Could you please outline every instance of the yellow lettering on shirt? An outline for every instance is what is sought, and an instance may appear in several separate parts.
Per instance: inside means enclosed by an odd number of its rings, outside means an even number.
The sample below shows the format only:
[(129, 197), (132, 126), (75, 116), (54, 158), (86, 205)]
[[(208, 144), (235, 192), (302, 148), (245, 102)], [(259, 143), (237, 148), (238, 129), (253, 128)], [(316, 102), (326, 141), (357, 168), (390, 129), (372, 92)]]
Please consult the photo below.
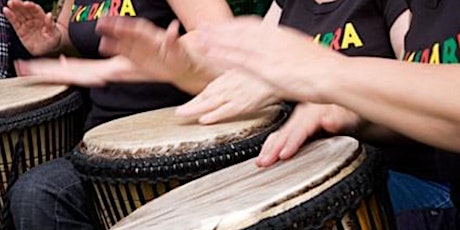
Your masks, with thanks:
[(440, 56), (439, 47), (440, 47), (439, 43), (435, 43), (432, 48), (431, 56), (429, 62), (431, 64), (440, 64)]
[(107, 3), (105, 2), (101, 2), (103, 3), (99, 5), (98, 9), (93, 18), (95, 20), (101, 17), (103, 13), (104, 5)]
[(136, 12), (135, 11), (132, 3), (131, 0), (123, 0), (123, 3), (120, 12), (120, 16), (124, 16), (128, 15), (132, 16), (136, 16)]
[(341, 48), (344, 49), (348, 49), (351, 44), (353, 44), (355, 48), (362, 47), (363, 45), (363, 43), (356, 30), (352, 23), (346, 23), (345, 25), (342, 43)]

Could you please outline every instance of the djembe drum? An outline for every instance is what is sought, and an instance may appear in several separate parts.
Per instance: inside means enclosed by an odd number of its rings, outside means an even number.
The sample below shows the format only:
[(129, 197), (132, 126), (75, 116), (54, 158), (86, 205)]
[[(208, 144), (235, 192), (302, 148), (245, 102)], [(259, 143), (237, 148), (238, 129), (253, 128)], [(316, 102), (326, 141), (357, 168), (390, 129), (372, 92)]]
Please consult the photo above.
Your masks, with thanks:
[(245, 160), (258, 155), (261, 146), (268, 134), (278, 128), (287, 117), (287, 111), (281, 106), (271, 106), (259, 112), (243, 116), (214, 125), (198, 125), (195, 119), (182, 119), (174, 115), (175, 108), (168, 108), (139, 114), (108, 122), (89, 131), (85, 134), (79, 150), (74, 152), (71, 159), (77, 169), (87, 181), (91, 181), (91, 188), (99, 220), (106, 229), (148, 201), (186, 182), (225, 167)]
[(84, 119), (83, 106), (83, 100), (79, 92), (70, 89), (66, 86), (38, 84), (29, 78), (12, 78), (0, 80), (0, 173), (0, 185), (2, 200), (0, 206), (2, 208), (8, 184), (12, 184), (18, 175), (39, 164), (61, 156), (73, 149), (79, 142), (83, 132), (82, 127)]
[(383, 191), (385, 174), (383, 169), (379, 166), (376, 155), (366, 152), (357, 141), (349, 137), (336, 137), (328, 139), (318, 140), (302, 148), (294, 158), (265, 169), (257, 168), (254, 159), (249, 160), (208, 175), (184, 185), (145, 205), (115, 225), (113, 230), (142, 229), (181, 229), (185, 230), (192, 229), (265, 229), (378, 229), (395, 230), (391, 216), (391, 207)]

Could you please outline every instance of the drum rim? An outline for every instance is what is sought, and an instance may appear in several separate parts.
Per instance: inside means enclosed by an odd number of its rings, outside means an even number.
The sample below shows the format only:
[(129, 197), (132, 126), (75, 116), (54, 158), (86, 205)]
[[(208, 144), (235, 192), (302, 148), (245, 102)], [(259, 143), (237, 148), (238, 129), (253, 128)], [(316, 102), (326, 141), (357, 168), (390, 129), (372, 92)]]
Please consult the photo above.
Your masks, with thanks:
[[(380, 188), (379, 186), (384, 186), (384, 182), (387, 177), (387, 172), (384, 167), (380, 154), (369, 151), (361, 145), (357, 151), (361, 151), (367, 156), (359, 167), (341, 181), (337, 183), (325, 190), (320, 194), (296, 206), (277, 215), (259, 220), (258, 222), (244, 228), (245, 230), (266, 229), (286, 229), (286, 227), (295, 224), (296, 229), (314, 230), (323, 229), (326, 223), (331, 220), (342, 219), (346, 212), (356, 210), (364, 199)], [(341, 198), (345, 194), (349, 195), (344, 199)], [(354, 191), (354, 194), (350, 195), (351, 191)]]
[(41, 103), (39, 103), (33, 106), (34, 108), (28, 111), (20, 112), (13, 112), (12, 114), (5, 117), (0, 117), (0, 133), (7, 132), (11, 131), (15, 129), (22, 129), (28, 127), (34, 126), (41, 123), (55, 119), (62, 116), (73, 112), (77, 110), (83, 106), (83, 100), (82, 96), (79, 91), (70, 89), (69, 89)]
[[(139, 183), (144, 182), (155, 183), (158, 181), (164, 182), (173, 179), (186, 180), (198, 177), (225, 167), (251, 158), (257, 156), (263, 143), (270, 133), (278, 129), (287, 119), (291, 110), (285, 105), (283, 105), (274, 120), (274, 123), (270, 124), (259, 132), (246, 139), (240, 140), (233, 142), (216, 145), (206, 149), (192, 151), (178, 155), (141, 158), (139, 159), (114, 159), (91, 157), (82, 153), (77, 148), (70, 154), (70, 159), (84, 180), (114, 183)], [(201, 166), (206, 164), (206, 167)]]

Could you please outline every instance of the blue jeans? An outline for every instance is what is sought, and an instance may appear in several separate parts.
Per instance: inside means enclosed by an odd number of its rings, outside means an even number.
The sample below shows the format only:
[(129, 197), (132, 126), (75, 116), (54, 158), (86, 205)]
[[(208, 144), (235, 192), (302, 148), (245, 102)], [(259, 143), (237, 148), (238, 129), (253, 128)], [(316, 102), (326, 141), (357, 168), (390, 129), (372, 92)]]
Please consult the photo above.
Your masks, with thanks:
[(393, 208), (396, 215), (403, 211), (419, 209), (433, 209), (452, 208), (453, 204), (450, 198), (450, 190), (448, 186), (430, 181), (419, 179), (410, 175), (392, 171), (389, 172), (388, 186)]
[(90, 212), (92, 211), (88, 195), (76, 171), (70, 161), (64, 158), (60, 158), (34, 168), (20, 177), (7, 194), (10, 201), (10, 211), (15, 226), (17, 230), (54, 229), (70, 230), (75, 229), (81, 230), (86, 229), (93, 229)]

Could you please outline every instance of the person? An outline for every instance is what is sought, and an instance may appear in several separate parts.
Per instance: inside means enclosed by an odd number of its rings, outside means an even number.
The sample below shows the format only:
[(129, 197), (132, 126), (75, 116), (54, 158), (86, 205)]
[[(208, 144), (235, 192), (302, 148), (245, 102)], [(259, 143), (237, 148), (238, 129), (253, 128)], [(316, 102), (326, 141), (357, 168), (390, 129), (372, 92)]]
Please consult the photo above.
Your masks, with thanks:
[[(408, 27), (410, 17), (404, 1), (363, 1), (363, 4), (331, 2), (321, 4), (304, 1), (278, 1), (272, 5), (269, 12), (264, 19), (265, 26), (272, 26), (277, 25), (280, 18), (282, 23), (298, 28), (315, 36), (315, 41), (349, 55), (381, 56), (392, 58), (402, 55), (404, 34)], [(269, 166), (279, 159), (287, 159), (293, 155), (304, 141), (312, 135), (322, 129), (332, 133), (359, 133), (361, 137), (366, 137), (375, 132), (381, 140), (384, 132), (386, 138), (393, 142), (404, 138), (387, 129), (373, 125), (361, 120), (356, 114), (337, 105), (321, 105), (309, 103), (299, 105), (288, 122), (281, 130), (270, 135), (257, 161), (260, 166)], [(189, 103), (178, 110), (179, 114), (189, 116), (204, 113), (199, 120), (203, 123), (212, 123), (242, 113), (251, 111), (279, 101), (278, 97), (274, 96), (271, 89), (246, 76), (243, 72), (231, 68), (207, 86), (205, 90)], [(143, 25), (142, 21), (131, 20), (123, 18), (117, 18), (98, 21), (98, 31), (106, 38), (110, 40), (112, 44), (102, 43), (99, 48), (103, 50), (117, 50), (143, 70), (155, 76), (155, 68), (151, 68), (150, 63), (157, 62), (148, 58), (150, 51), (148, 44), (156, 44), (151, 42), (157, 32), (154, 27)], [(46, 76), (51, 81), (69, 81), (74, 84), (76, 79), (84, 79), (73, 77), (63, 77), (62, 73), (80, 65), (74, 60), (63, 60), (61, 65), (45, 65), (41, 62), (20, 63), (29, 72)], [(377, 12), (373, 16), (361, 17), (360, 13), (368, 6)], [(115, 81), (121, 79), (105, 78), (101, 81)], [(344, 125), (335, 128), (334, 121)], [(441, 201), (435, 203), (442, 203), (449, 198), (442, 197)], [(158, 77), (142, 80), (159, 80)], [(431, 148), (425, 148), (421, 151), (431, 151)], [(318, 22), (314, 25), (307, 23), (311, 21)], [(418, 145), (413, 151), (419, 153)], [(82, 84), (92, 84), (90, 80)], [(136, 38), (138, 43), (130, 42)], [(61, 75), (52, 76), (53, 72)], [(341, 46), (349, 46), (343, 50)], [(124, 78), (123, 80), (139, 80)], [(408, 148), (414, 148), (412, 144)]]
[[(103, 53), (98, 50), (99, 43), (111, 41), (100, 41), (100, 37), (95, 31), (96, 22), (104, 15), (108, 17), (134, 16), (145, 18), (144, 23), (153, 24), (161, 33), (155, 38), (163, 44), (167, 32), (159, 28), (166, 28), (177, 16), (181, 22), (181, 33), (194, 30), (202, 22), (215, 23), (222, 22), (234, 17), (225, 1), (208, 0), (194, 1), (165, 0), (157, 1), (137, 0), (109, 1), (84, 0), (66, 1), (56, 23), (52, 19), (51, 14), (47, 14), (37, 5), (29, 1), (10, 0), (3, 11), (26, 49), (35, 56), (41, 56), (78, 53), (81, 58), (95, 59), (96, 65), (85, 68), (73, 69), (84, 78), (95, 72), (92, 67), (108, 67), (99, 63), (117, 63), (113, 69), (105, 69), (104, 75), (129, 73), (133, 76), (142, 75), (146, 73), (126, 70), (132, 67), (129, 61), (116, 53)], [(17, 229), (94, 229), (87, 194), (75, 170), (67, 159), (58, 159), (34, 168), (20, 177), (10, 189), (8, 196), (14, 224)], [(109, 84), (89, 89), (92, 106), (84, 129), (89, 129), (104, 122), (135, 113), (180, 104), (191, 98), (189, 94), (169, 84), (159, 82), (150, 84)], [(151, 53), (158, 56), (157, 68), (169, 70), (166, 74), (174, 76), (183, 74), (191, 66), (186, 63), (179, 63), (176, 57), (175, 69), (167, 68), (171, 64), (163, 59), (164, 52)], [(197, 71), (196, 81), (207, 76), (201, 74), (199, 69), (192, 69)], [(194, 87), (194, 82), (190, 81), (183, 85), (185, 89), (190, 85)], [(187, 34), (179, 38), (186, 40)], [(19, 75), (22, 68), (18, 68)], [(179, 27), (178, 22), (174, 26)]]
[[(298, 106), (293, 116), (285, 127), (278, 132), (272, 134), (266, 143), (258, 160), (260, 166), (269, 166), (279, 159), (286, 159), (292, 156), (305, 139), (320, 129), (335, 133), (340, 132), (348, 134), (355, 134), (359, 130), (362, 137), (372, 136), (372, 133), (377, 133), (378, 138), (382, 139), (382, 133), (393, 141), (399, 141), (403, 137), (387, 129), (371, 125), (366, 121), (361, 120), (357, 114), (346, 110), (336, 105), (316, 105), (312, 103), (306, 103)], [(193, 100), (190, 105), (196, 110), (192, 113), (183, 107), (178, 111), (183, 114), (188, 115), (203, 112), (207, 113), (199, 119), (204, 123), (212, 123), (238, 113), (245, 112), (273, 103), (279, 99), (272, 94), (272, 89), (267, 85), (262, 85), (246, 76), (250, 74), (232, 69), (221, 76), (208, 86), (205, 91)], [(142, 57), (148, 56), (144, 46), (156, 32), (146, 27), (136, 26), (135, 21), (131, 21), (131, 26), (116, 26), (123, 24), (110, 20), (100, 22), (101, 32), (112, 39), (118, 39), (118, 42), (127, 44), (133, 38), (143, 38), (142, 45), (133, 44), (122, 53), (148, 72), (148, 63), (154, 62)], [(318, 18), (325, 17), (338, 22), (344, 18), (338, 19), (330, 16), (329, 13), (343, 13), (343, 9), (353, 12), (349, 7), (335, 3), (327, 3), (322, 5), (298, 1), (277, 1), (281, 5), (286, 5), (283, 9), (285, 23), (290, 21), (298, 26), (310, 27), (311, 35), (316, 34), (314, 26), (301, 24), (309, 21), (310, 12), (304, 13), (302, 10), (311, 8), (313, 12), (318, 13)], [(389, 32), (392, 39), (398, 41), (395, 37), (399, 37), (399, 43), (392, 43), (399, 56), (402, 49), (402, 37), (409, 22), (407, 13), (402, 15), (394, 24), (391, 18), (386, 25), (393, 25), (391, 31), (387, 28), (378, 32), (387, 31), (382, 35), (375, 35), (375, 37), (388, 37)], [(334, 33), (318, 33), (315, 37), (314, 41), (340, 49), (339, 36), (334, 39)], [(277, 23), (281, 13), (280, 5), (274, 4), (264, 23), (273, 25)], [(344, 53), (357, 51), (355, 55), (378, 55), (380, 51), (357, 49), (348, 49)], [(378, 42), (373, 43), (365, 38), (366, 47), (377, 48)], [(387, 13), (395, 13), (388, 18), (399, 16), (398, 10), (394, 11), (388, 10), (393, 8), (387, 6)], [(348, 33), (342, 33), (350, 36), (354, 28), (354, 24), (348, 24)], [(340, 30), (333, 27), (330, 31), (335, 30), (337, 36), (346, 30)], [(249, 89), (250, 95), (244, 98), (245, 88)], [(391, 50), (391, 46), (387, 44), (382, 49)], [(399, 1), (387, 1), (394, 4), (405, 2)], [(449, 199), (442, 197), (441, 203)], [(303, 4), (309, 7), (295, 7)], [(377, 5), (384, 3), (377, 1)], [(320, 21), (314, 18), (315, 22)], [(315, 25), (320, 27), (325, 25)], [(394, 26), (400, 24), (404, 26)], [(231, 96), (226, 98), (225, 95)]]
[[(8, 51), (9, 45), (9, 39), (8, 37), (9, 25), (6, 19), (3, 14), (3, 13), (0, 12), (0, 79), (6, 78), (10, 75), (8, 74), (9, 62), (9, 49)], [(3, 6), (3, 0), (2, 2), (1, 6), (2, 4)]]
[[(222, 65), (239, 69), (259, 80), (276, 91), (276, 96), (305, 103), (337, 104), (357, 113), (361, 118), (383, 125), (404, 135), (452, 154), (460, 152), (459, 135), (460, 125), (459, 110), (460, 102), (457, 98), (459, 80), (457, 73), (460, 69), (460, 65), (444, 65), (440, 66), (401, 62), (396, 60), (365, 57), (347, 57), (320, 47), (305, 39), (305, 34), (288, 28), (271, 28), (263, 27), (258, 19), (250, 18), (240, 18), (226, 24), (202, 29), (202, 43), (207, 57)], [(452, 11), (439, 19), (446, 23), (452, 20), (456, 3), (452, 1), (440, 1), (437, 10), (423, 8), (417, 26), (412, 27), (408, 35), (442, 30), (442, 28), (433, 26), (431, 31), (426, 31), (427, 14), (445, 15), (441, 12)], [(426, 43), (428, 47), (438, 47), (430, 50), (433, 61), (441, 59), (437, 37)], [(459, 27), (453, 25), (451, 31), (441, 35), (446, 41), (457, 35)], [(458, 51), (446, 45), (446, 58), (458, 55)], [(458, 207), (458, 192), (453, 188), (452, 193), (454, 204)], [(458, 177), (458, 164), (455, 169), (451, 169), (450, 175)], [(239, 34), (238, 39), (228, 39), (228, 34)], [(426, 37), (418, 35), (418, 41), (423, 41)], [(417, 45), (417, 51), (427, 49)], [(278, 83), (283, 78), (283, 84)], [(325, 64), (329, 68), (322, 68)], [(419, 7), (425, 3), (419, 3)], [(278, 41), (284, 41), (281, 45)], [(454, 184), (459, 182), (452, 180)]]
[[(417, 1), (407, 0), (414, 14), (411, 25), (406, 37), (406, 48), (403, 57), (404, 61), (434, 65), (441, 64), (457, 64), (460, 57), (460, 53), (458, 46), (460, 27), (460, 19), (459, 15), (455, 13), (455, 9), (460, 9), (460, 4), (456, 1), (446, 0), (432, 1)], [(445, 184), (449, 185), (453, 202), (457, 208), (460, 207), (460, 179), (457, 168), (460, 164), (460, 157), (459, 155), (439, 150), (437, 157), (438, 171)], [(410, 223), (415, 219), (433, 219), (432, 210), (426, 210), (422, 212), (417, 212), (413, 210), (409, 210), (398, 215), (403, 223)], [(455, 216), (445, 210), (436, 210), (436, 215), (440, 216), (444, 215), (453, 218)], [(406, 197), (414, 196), (415, 194), (406, 194)], [(435, 20), (426, 20), (430, 17), (435, 18)], [(460, 224), (457, 222), (457, 229)], [(400, 188), (397, 192), (401, 191)]]
[[(444, 185), (445, 179), (438, 172), (438, 165), (436, 152), (429, 146), (420, 144), (382, 125), (376, 125), (366, 120), (362, 119), (355, 113), (340, 106), (334, 105), (320, 105), (309, 102), (298, 105), (288, 122), (279, 130), (271, 134), (265, 142), (257, 160), (258, 165), (264, 167), (270, 166), (279, 160), (286, 160), (292, 157), (303, 144), (319, 132), (323, 131), (333, 135), (341, 134), (354, 136), (362, 141), (376, 145), (384, 150), (385, 158), (389, 163), (391, 170), (389, 174), (388, 186), (397, 220), (400, 229), (406, 229), (412, 227), (417, 223), (421, 225), (432, 225), (429, 229), (440, 229), (443, 222), (447, 225), (451, 223), (449, 215), (453, 206), (449, 193), (449, 186)], [(200, 121), (204, 123), (212, 123), (226, 118), (234, 113), (245, 112), (265, 106), (273, 101), (274, 96), (269, 86), (259, 84), (256, 79), (242, 79), (236, 81), (243, 71), (239, 71), (239, 76), (228, 74), (217, 79), (207, 86), (205, 90), (184, 106), (179, 107), (178, 111), (179, 115), (192, 116), (201, 115)], [(325, 41), (333, 45), (333, 39), (325, 39), (327, 34), (323, 33), (317, 34), (314, 27), (324, 29), (321, 19), (316, 18), (308, 18), (309, 10), (313, 12), (323, 12), (327, 8), (332, 9), (334, 5), (326, 5), (322, 8), (306, 1), (302, 2), (309, 7), (301, 6), (302, 1), (287, 1), (278, 1), (283, 8), (281, 23), (298, 29), (303, 22), (303, 31), (312, 36), (315, 43)], [(388, 32), (396, 52), (396, 57), (403, 58), (403, 44), (405, 34), (411, 22), (407, 15), (402, 14), (400, 18), (393, 23), (387, 24), (393, 27)], [(378, 56), (376, 51), (372, 52), (360, 50), (354, 55), (361, 56)], [(376, 48), (378, 43), (373, 43), (368, 40), (364, 43)], [(349, 9), (345, 3), (334, 10), (340, 12), (340, 8)], [(284, 62), (274, 62), (270, 65), (282, 65)], [(421, 221), (414, 221), (415, 217), (421, 216), (425, 218), (417, 218)], [(358, 31), (361, 36), (366, 38), (362, 31)], [(258, 56), (251, 60), (257, 60), (263, 56)], [(438, 213), (447, 213), (446, 217)], [(413, 220), (410, 226), (407, 220)], [(267, 25), (264, 17), (263, 26)], [(314, 25), (307, 23), (314, 20)], [(323, 64), (322, 68), (330, 68)], [(301, 16), (295, 15), (296, 10)], [(399, 2), (393, 0), (393, 5)], [(410, 217), (405, 216), (410, 211)], [(277, 84), (284, 84), (282, 80)], [(391, 4), (387, 9), (392, 9)], [(330, 45), (330, 48), (338, 47)], [(342, 52), (349, 56), (348, 52)], [(374, 80), (379, 81), (379, 77)]]
[[(403, 51), (403, 37), (409, 26), (410, 20), (410, 14), (404, 1), (364, 1), (360, 3), (329, 1), (294, 1), (278, 0), (273, 5), (269, 13), (269, 22), (264, 17), (264, 26), (270, 26), (268, 23), (278, 23), (298, 29), (314, 37), (313, 41), (350, 56), (375, 56), (389, 58), (395, 58), (401, 56)], [(332, 133), (356, 131), (358, 125), (362, 127), (363, 136), (369, 136), (369, 132), (377, 133), (372, 129), (378, 129), (381, 138), (381, 133), (392, 133), (382, 128), (368, 125), (363, 122), (359, 124), (354, 113), (335, 105), (320, 105), (309, 103), (302, 105), (298, 105), (289, 121), (277, 132), (271, 134), (265, 143), (257, 161), (258, 165), (266, 167), (271, 165), (280, 159), (288, 159), (296, 152), (306, 139), (322, 129)], [(245, 79), (238, 81), (233, 80), (238, 77), (233, 74), (227, 74), (212, 82), (206, 89), (187, 104), (179, 107), (178, 114), (184, 116), (192, 116), (201, 115), (200, 122), (205, 123), (212, 123), (229, 117), (235, 114), (254, 110), (274, 102), (271, 90), (260, 86), (252, 80)], [(330, 119), (346, 119), (351, 124), (341, 127), (334, 127), (330, 125)], [(371, 9), (375, 10), (375, 14), (365, 17), (361, 15), (362, 11)], [(246, 97), (241, 97), (242, 93), (247, 86)], [(253, 87), (258, 87), (257, 91), (252, 90)], [(239, 77), (244, 74), (238, 72)], [(227, 92), (222, 96), (222, 92)]]
[[(402, 54), (403, 46), (403, 35), (407, 29), (410, 15), (404, 1), (383, 1), (367, 0), (356, 6), (352, 3), (343, 4), (335, 1), (331, 2), (320, 1), (316, 2), (298, 1), (288, 2), (282, 12), (280, 7), (285, 1), (274, 2), (265, 18), (267, 25), (276, 25), (281, 17), (281, 23), (290, 25), (316, 35), (316, 41), (349, 55), (381, 56), (389, 58), (395, 58), (394, 47), (398, 56)], [(270, 90), (259, 89), (256, 93), (251, 88), (251, 80), (238, 71), (232, 70), (225, 70), (223, 74), (190, 103), (178, 111), (184, 115), (193, 115), (208, 112), (199, 119), (204, 123), (212, 123), (243, 112), (249, 112), (280, 100), (271, 95)], [(124, 18), (99, 20), (98, 30), (109, 43), (101, 42), (100, 50), (115, 50), (131, 60), (139, 68), (155, 77), (146, 78), (141, 80), (163, 80), (149, 64), (157, 61), (146, 57), (158, 45), (152, 41), (158, 32), (153, 27), (144, 26), (142, 21), (131, 20)], [(63, 59), (60, 64), (41, 61), (27, 62), (18, 62), (19, 68), (23, 74), (41, 75), (42, 79), (54, 82), (63, 82), (75, 84), (89, 85), (94, 84), (93, 77), (83, 83), (84, 78), (76, 76), (74, 69), (81, 68), (81, 61)], [(306, 109), (312, 118), (327, 110), (331, 109), (345, 115), (351, 119), (355, 117), (352, 113), (336, 106), (309, 105)], [(113, 74), (108, 78), (103, 76), (98, 78), (101, 82), (120, 81), (128, 80), (136, 81), (141, 79), (125, 77), (121, 79), (115, 79)], [(291, 147), (286, 155), (292, 155), (306, 137), (294, 138), (297, 146)], [(371, 8), (374, 13), (370, 16), (362, 17), (362, 10)], [(274, 158), (260, 164), (267, 166), (274, 163)], [(239, 97), (244, 92), (252, 92), (251, 97)], [(319, 21), (320, 23), (311, 26), (308, 21)], [(312, 133), (322, 127), (310, 127)], [(129, 42), (134, 38), (141, 42), (135, 43)], [(219, 100), (226, 100), (231, 103), (226, 103)], [(149, 48), (148, 44), (152, 44), (153, 48)], [(300, 126), (310, 125), (305, 123)], [(372, 20), (371, 24), (366, 20)], [(317, 124), (316, 121), (309, 124)]]

